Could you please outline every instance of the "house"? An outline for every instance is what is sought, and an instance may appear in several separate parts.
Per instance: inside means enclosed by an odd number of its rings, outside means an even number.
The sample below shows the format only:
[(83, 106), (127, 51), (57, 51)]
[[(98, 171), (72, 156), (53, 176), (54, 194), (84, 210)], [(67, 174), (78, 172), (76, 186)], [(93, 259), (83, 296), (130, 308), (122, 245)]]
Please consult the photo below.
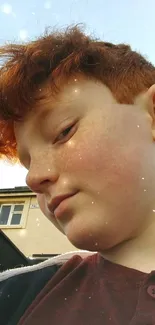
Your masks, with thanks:
[(32, 257), (41, 258), (41, 256), (47, 257), (63, 253), (70, 251), (77, 250), (60, 231), (57, 230), (53, 225), (43, 214), (39, 208), (36, 197), (36, 194), (31, 191), (28, 187), (16, 187), (9, 189), (0, 189), (0, 229), (4, 234), (19, 250), (24, 256), (28, 257)]

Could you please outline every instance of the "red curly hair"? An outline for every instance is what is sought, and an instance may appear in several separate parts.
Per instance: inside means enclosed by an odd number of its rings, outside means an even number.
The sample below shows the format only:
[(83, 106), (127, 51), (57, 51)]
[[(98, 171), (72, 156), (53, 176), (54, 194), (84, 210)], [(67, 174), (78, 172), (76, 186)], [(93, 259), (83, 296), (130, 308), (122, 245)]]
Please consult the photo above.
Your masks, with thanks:
[(46, 32), (43, 36), (34, 41), (22, 45), (16, 44), (6, 45), (0, 48), (0, 56), (2, 63), (0, 71), (0, 157), (6, 157), (10, 159), (18, 159), (16, 140), (14, 134), (14, 122), (24, 117), (28, 110), (32, 109), (37, 99), (35, 95), (38, 89), (48, 81), (51, 83), (52, 91), (58, 92), (62, 81), (70, 78), (72, 74), (80, 73), (103, 82), (112, 92), (118, 102), (129, 104), (133, 103), (135, 97), (155, 83), (155, 70), (154, 66), (139, 54), (131, 50), (130, 46), (123, 44), (116, 45), (109, 43), (100, 41), (86, 35), (79, 26), (68, 27), (65, 31)]

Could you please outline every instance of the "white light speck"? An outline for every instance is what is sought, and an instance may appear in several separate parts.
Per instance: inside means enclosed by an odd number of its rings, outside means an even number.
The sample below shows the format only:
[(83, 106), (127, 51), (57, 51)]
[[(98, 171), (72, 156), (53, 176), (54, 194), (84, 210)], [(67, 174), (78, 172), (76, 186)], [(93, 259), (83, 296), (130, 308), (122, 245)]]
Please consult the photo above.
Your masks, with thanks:
[(63, 184), (66, 185), (67, 183), (66, 179), (65, 181), (64, 179)]
[(68, 146), (74, 148), (75, 146), (75, 142), (73, 140), (69, 140), (67, 144)]
[(39, 228), (40, 224), (40, 223), (38, 223), (37, 225)]
[(155, 212), (155, 210), (152, 211)]
[(95, 246), (98, 246), (98, 243), (96, 241)]
[(12, 12), (12, 6), (6, 3), (1, 6), (1, 11), (6, 14), (11, 14)]
[(46, 9), (50, 9), (51, 7), (51, 2), (50, 1), (46, 1), (44, 4), (44, 8)]
[(50, 171), (50, 169), (47, 170)]
[(94, 201), (92, 201), (92, 204), (94, 204)]
[(91, 299), (91, 297), (88, 298)]
[(20, 238), (21, 237), (25, 237), (27, 234), (27, 230), (25, 229), (21, 229), (19, 233)]
[(67, 300), (67, 298), (64, 299)]
[(75, 83), (77, 80), (78, 79), (74, 79)]
[(142, 180), (144, 180), (144, 177), (142, 177)]
[(28, 34), (27, 30), (23, 29), (24, 30), (20, 30), (19, 35), (20, 39), (22, 40), (26, 40), (28, 36)]
[(36, 220), (37, 221), (39, 221), (38, 217)]
[(136, 126), (139, 128), (139, 125)]
[(32, 15), (35, 15), (35, 12), (32, 12)]
[(144, 189), (144, 192), (146, 192), (146, 189)]
[(78, 89), (75, 89), (74, 92), (77, 93), (78, 91)]

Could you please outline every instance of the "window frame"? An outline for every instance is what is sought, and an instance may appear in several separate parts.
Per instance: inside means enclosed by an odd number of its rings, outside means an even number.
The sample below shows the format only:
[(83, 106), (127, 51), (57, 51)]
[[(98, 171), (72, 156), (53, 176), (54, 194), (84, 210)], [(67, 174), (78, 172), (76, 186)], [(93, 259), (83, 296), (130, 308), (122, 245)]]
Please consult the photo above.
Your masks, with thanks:
[[(18, 229), (16, 228), (21, 229), (26, 228), (27, 219), (28, 217), (28, 213), (30, 205), (30, 198), (25, 197), (20, 197), (22, 198), (3, 198), (1, 199), (0, 197), (0, 209), (1, 207), (2, 206), (11, 205), (11, 209), (9, 215), (8, 222), (6, 225), (0, 224), (0, 229)], [(10, 223), (12, 219), (13, 211), (14, 206), (20, 204), (21, 204), (25, 207), (23, 207), (23, 211), (14, 211), (15, 214), (21, 213), (22, 214), (20, 224), (15, 225)]]

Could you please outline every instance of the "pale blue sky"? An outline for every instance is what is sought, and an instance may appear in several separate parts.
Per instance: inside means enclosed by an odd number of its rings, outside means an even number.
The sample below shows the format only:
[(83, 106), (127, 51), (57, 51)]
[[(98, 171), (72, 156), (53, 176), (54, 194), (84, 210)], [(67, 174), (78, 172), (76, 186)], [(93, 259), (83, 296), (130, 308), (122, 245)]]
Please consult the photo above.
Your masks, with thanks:
[[(155, 65), (155, 0), (149, 0), (82, 0), (53, 0), (49, 1), (39, 0), (29, 0), (25, 1), (17, 0), (4, 1), (0, 0), (0, 45), (8, 41), (26, 41), (34, 38), (44, 32), (45, 28), (49, 26), (64, 27), (70, 24), (77, 23), (85, 23), (87, 33), (91, 33), (103, 40), (118, 43), (122, 42), (129, 43), (135, 49), (139, 51), (149, 59)], [(0, 163), (0, 188), (24, 185), (25, 171), (15, 167), (10, 167)]]

